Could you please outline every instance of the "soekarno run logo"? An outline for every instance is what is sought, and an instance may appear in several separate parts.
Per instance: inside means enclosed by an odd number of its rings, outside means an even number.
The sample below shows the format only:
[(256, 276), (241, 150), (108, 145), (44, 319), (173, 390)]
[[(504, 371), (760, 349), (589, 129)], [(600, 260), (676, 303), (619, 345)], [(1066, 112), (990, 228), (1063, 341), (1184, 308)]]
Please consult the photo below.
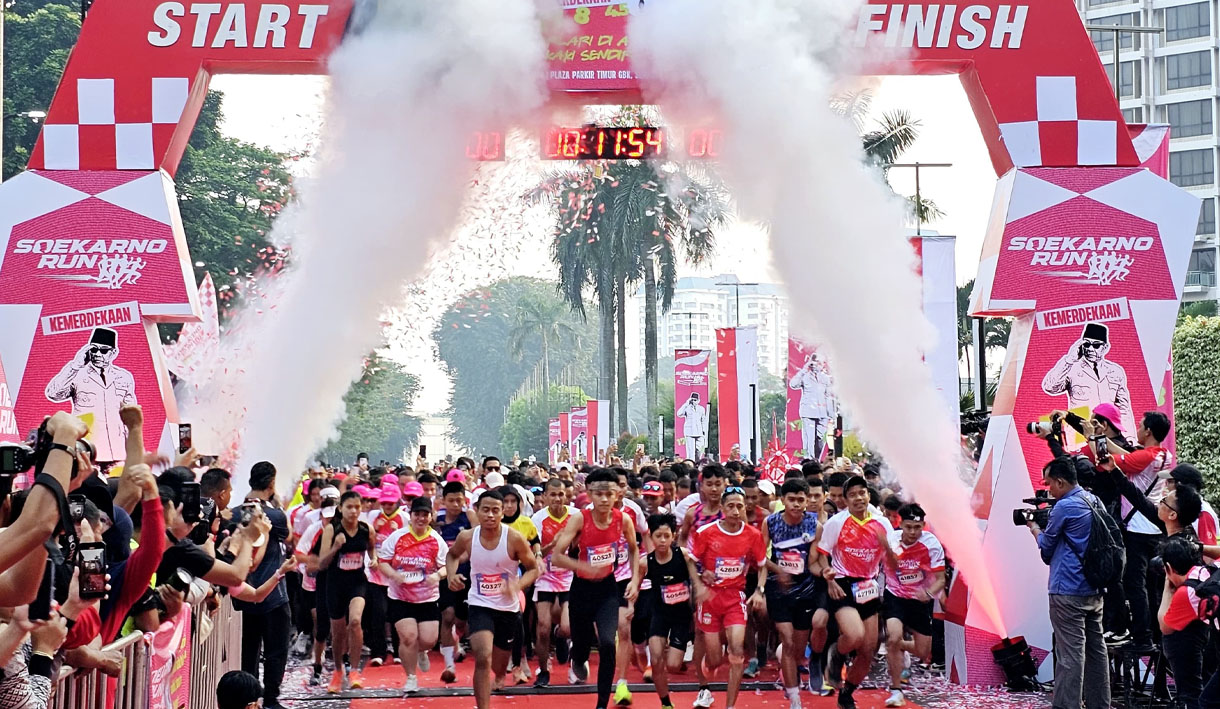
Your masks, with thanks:
[(34, 267), (41, 277), (72, 282), (76, 286), (117, 290), (138, 282), (147, 263), (144, 256), (162, 254), (168, 247), (168, 240), (164, 239), (23, 239), (17, 241), (12, 251), (14, 255), (37, 256), (37, 261)]
[(1060, 278), (1076, 284), (1107, 286), (1117, 282), (1125, 281), (1136, 261), (1137, 253), (1150, 251), (1154, 243), (1154, 238), (1149, 236), (1133, 237), (1012, 237), (1006, 250), (1030, 252), (1030, 266), (1052, 267), (1038, 272), (1042, 275)]

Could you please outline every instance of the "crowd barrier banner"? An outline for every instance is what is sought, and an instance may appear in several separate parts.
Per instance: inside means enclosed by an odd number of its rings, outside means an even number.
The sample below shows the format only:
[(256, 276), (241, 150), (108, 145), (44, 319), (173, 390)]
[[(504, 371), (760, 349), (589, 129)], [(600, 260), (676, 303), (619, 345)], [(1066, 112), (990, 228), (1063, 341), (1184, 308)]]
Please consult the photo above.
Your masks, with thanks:
[(709, 382), (710, 352), (706, 350), (686, 350), (675, 350), (675, 395), (675, 425), (674, 429), (675, 457), (698, 461), (707, 452), (710, 424), (710, 386)]
[(606, 450), (613, 441), (610, 431), (609, 401), (592, 399), (586, 403), (588, 412), (587, 427), (590, 443), (588, 447), (589, 459), (601, 462), (606, 460)]
[(590, 456), (588, 418), (588, 409), (584, 407), (572, 407), (569, 412), (569, 435), (571, 460), (574, 462), (583, 460), (588, 461), (594, 459)]
[(560, 422), (558, 418), (551, 418), (548, 423), (548, 435), (549, 439), (548, 448), (548, 460), (552, 466), (559, 462), (559, 456), (561, 448), (561, 437)]
[(214, 690), (223, 673), (240, 668), (240, 641), (241, 613), (233, 610), (230, 599), (225, 595), (217, 612), (209, 612), (203, 605), (185, 606), (179, 616), (151, 634), (132, 633), (104, 647), (102, 651), (118, 651), (122, 658), (118, 677), (109, 677), (98, 669), (63, 668), (54, 684), (49, 707), (60, 709), (215, 709)]

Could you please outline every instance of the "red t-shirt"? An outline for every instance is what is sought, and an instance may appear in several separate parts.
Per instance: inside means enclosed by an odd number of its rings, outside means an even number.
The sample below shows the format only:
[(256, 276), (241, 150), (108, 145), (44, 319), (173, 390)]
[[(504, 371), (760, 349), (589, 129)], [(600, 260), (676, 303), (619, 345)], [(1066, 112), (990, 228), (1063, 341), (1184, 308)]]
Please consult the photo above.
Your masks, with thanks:
[(877, 576), (884, 554), (883, 542), (879, 540), (877, 530), (883, 532), (886, 539), (892, 530), (886, 521), (870, 514), (862, 521), (854, 518), (848, 510), (843, 510), (832, 517), (824, 526), (818, 551), (831, 559), (832, 567), (837, 576), (861, 579), (870, 579)]
[[(1184, 630), (1193, 622), (1199, 621), (1198, 612), (1199, 599), (1194, 590), (1184, 584), (1175, 590), (1164, 620), (1167, 626), (1176, 631)], [(1191, 569), (1186, 576), (1187, 579), (1205, 580), (1210, 577), (1206, 567), (1198, 566)]]
[(701, 563), (703, 568), (714, 572), (717, 578), (712, 588), (739, 591), (745, 590), (747, 570), (760, 566), (765, 558), (765, 549), (760, 531), (746, 523), (735, 533), (729, 533), (723, 529), (721, 521), (705, 524), (694, 536), (694, 555)]

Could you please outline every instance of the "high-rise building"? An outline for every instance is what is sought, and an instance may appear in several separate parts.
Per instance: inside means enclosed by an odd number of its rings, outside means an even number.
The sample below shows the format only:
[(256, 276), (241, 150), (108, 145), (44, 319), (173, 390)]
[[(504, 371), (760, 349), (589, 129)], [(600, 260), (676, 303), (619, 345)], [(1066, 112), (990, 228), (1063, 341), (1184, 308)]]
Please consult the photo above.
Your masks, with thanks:
[[(657, 319), (658, 356), (662, 358), (671, 357), (676, 349), (715, 349), (715, 329), (738, 325), (759, 327), (759, 357), (761, 370), (781, 377), (786, 375), (787, 359), (788, 311), (787, 300), (779, 286), (774, 284), (741, 284), (736, 275), (726, 274), (709, 278), (684, 276), (677, 281), (671, 309), (666, 313), (659, 312)], [(628, 380), (633, 381), (642, 374), (644, 357), (644, 294), (641, 286), (628, 300)]]
[[(1170, 181), (1204, 199), (1186, 278), (1184, 301), (1217, 300), (1217, 184), (1216, 173), (1218, 134), (1214, 117), (1218, 86), (1217, 67), (1217, 0), (1075, 0), (1086, 24), (1155, 27), (1165, 28), (1162, 34), (1121, 34), (1119, 41), (1119, 90), (1121, 110), (1129, 123), (1164, 123), (1170, 125)], [(1092, 31), (1092, 37), (1113, 84), (1115, 53), (1113, 32)]]

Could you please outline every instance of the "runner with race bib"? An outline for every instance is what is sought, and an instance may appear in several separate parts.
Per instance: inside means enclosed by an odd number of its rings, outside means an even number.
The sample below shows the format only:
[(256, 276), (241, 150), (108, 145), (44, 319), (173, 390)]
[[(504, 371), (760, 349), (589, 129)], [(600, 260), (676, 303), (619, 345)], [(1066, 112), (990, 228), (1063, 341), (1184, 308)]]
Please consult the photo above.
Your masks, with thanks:
[(547, 483), (542, 494), (548, 506), (533, 515), (533, 521), (540, 534), (542, 562), (542, 573), (535, 585), (534, 597), (538, 619), (536, 635), (535, 656), (540, 664), (534, 686), (539, 688), (550, 686), (550, 657), (552, 632), (557, 628), (560, 642), (565, 642), (570, 636), (568, 608), (569, 593), (574, 572), (554, 566), (552, 551), (557, 536), (568, 523), (572, 510), (567, 504), (567, 493), (564, 481), (558, 478), (551, 478)]
[[(371, 528), (360, 519), (362, 508), (360, 492), (348, 491), (340, 499), (340, 513), (324, 528), (320, 545), (321, 553), (319, 564), (326, 573), (327, 608), (331, 626), (332, 654), (335, 670), (327, 692), (337, 693), (343, 690), (345, 682), (352, 689), (363, 687), (359, 664), (363, 645), (362, 618), (365, 602), (366, 585), (365, 562), (373, 559), (374, 545)], [(343, 658), (350, 648), (357, 667), (348, 671)]]
[[(899, 512), (901, 528), (889, 533), (889, 544), (897, 558), (897, 566), (886, 566), (886, 586), (883, 609), (887, 633), (887, 657), (891, 682), (891, 694), (884, 706), (899, 707), (906, 705), (901, 683), (910, 676), (904, 676), (904, 652), (910, 652), (926, 664), (931, 662), (933, 622), (933, 598), (942, 597), (946, 582), (944, 550), (937, 538), (924, 529), (926, 514), (918, 504), (903, 505)], [(909, 632), (914, 640), (904, 641), (904, 632)]]
[(690, 567), (693, 563), (685, 550), (675, 544), (677, 536), (677, 522), (673, 514), (654, 514), (648, 520), (650, 533), (655, 549), (640, 563), (644, 578), (651, 582), (649, 591), (642, 592), (638, 603), (649, 603), (651, 608), (647, 638), (651, 655), (652, 679), (663, 709), (674, 709), (668, 693), (668, 672), (678, 672), (681, 666), (685, 650), (691, 639), (692, 629), (692, 617), (690, 581)]

